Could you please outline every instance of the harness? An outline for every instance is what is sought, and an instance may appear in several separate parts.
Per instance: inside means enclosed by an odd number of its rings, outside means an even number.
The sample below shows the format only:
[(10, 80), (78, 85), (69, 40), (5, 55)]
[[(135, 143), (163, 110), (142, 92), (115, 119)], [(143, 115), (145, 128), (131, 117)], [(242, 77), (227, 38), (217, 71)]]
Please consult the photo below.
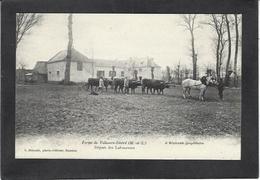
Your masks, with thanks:
[(203, 84), (202, 82), (201, 84), (193, 85), (195, 86), (199, 86)]

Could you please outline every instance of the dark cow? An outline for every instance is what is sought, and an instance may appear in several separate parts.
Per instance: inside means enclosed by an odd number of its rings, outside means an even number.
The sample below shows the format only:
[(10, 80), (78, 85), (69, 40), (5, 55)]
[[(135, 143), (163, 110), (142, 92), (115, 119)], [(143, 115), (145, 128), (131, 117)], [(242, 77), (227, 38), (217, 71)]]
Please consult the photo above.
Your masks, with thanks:
[(115, 78), (113, 81), (114, 91), (114, 93), (120, 92), (120, 90), (123, 94), (124, 83), (124, 79)]
[[(113, 82), (114, 90), (115, 93), (120, 92), (122, 92), (123, 94), (124, 90), (124, 79), (115, 78)], [(129, 82), (129, 89), (131, 89), (131, 93), (135, 93), (135, 89), (142, 84), (141, 83), (141, 82), (136, 80), (130, 79)], [(128, 93), (127, 91), (126, 93)]]
[(142, 94), (145, 93), (145, 88), (147, 88), (147, 93), (148, 95), (148, 90), (149, 88), (148, 87), (152, 86), (150, 85), (151, 83), (151, 79), (142, 79), (141, 83), (142, 87)]
[(129, 88), (131, 89), (131, 93), (134, 94), (135, 94), (135, 89), (139, 86), (141, 86), (141, 81), (137, 81), (137, 80), (130, 79), (129, 82)]
[(147, 95), (148, 93), (149, 89), (151, 94), (155, 92), (155, 89), (159, 95), (159, 93), (162, 93), (163, 95), (163, 91), (165, 88), (169, 88), (169, 84), (162, 80), (145, 79), (142, 80), (142, 93), (146, 92), (145, 91), (145, 87), (147, 90)]
[(169, 88), (169, 84), (162, 80), (154, 80), (153, 84), (152, 82), (153, 93), (154, 93), (156, 89), (157, 93), (158, 94), (164, 94), (163, 90), (166, 88)]
[[(99, 78), (89, 78), (88, 81), (88, 85), (87, 83), (88, 88), (87, 88), (88, 90), (90, 86), (91, 90), (92, 92), (93, 90), (93, 88), (94, 86), (96, 91), (99, 86)], [(104, 85), (107, 92), (107, 89), (108, 85), (112, 85), (112, 81), (108, 79), (104, 78), (103, 81), (104, 81)]]

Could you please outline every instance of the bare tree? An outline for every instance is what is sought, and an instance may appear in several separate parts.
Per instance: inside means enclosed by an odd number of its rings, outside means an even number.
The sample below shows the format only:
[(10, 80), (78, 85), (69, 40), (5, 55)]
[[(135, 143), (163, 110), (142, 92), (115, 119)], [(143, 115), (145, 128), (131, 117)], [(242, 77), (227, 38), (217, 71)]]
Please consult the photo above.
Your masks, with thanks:
[(69, 38), (67, 51), (66, 64), (65, 71), (65, 75), (64, 84), (69, 84), (70, 82), (70, 72), (71, 58), (71, 54), (73, 41), (72, 26), (73, 22), (72, 21), (72, 14), (69, 14), (68, 19), (68, 38)]
[(226, 15), (225, 13), (226, 26), (228, 34), (228, 56), (226, 64), (226, 68), (225, 79), (225, 83), (227, 84), (229, 83), (230, 69), (229, 70), (231, 55), (231, 45), (232, 47), (231, 40), (230, 27), (229, 22), (230, 24), (228, 17), (227, 13)]
[(238, 19), (237, 14), (234, 14), (235, 20), (235, 33), (236, 31), (235, 36), (236, 36), (235, 41), (235, 49), (234, 64), (234, 86), (237, 87), (237, 61), (238, 51), (239, 39), (239, 35), (238, 26), (239, 22)]
[(221, 15), (211, 14), (209, 19), (208, 22), (203, 22), (203, 24), (206, 24), (213, 28), (213, 29), (216, 33), (217, 37), (213, 39), (213, 41), (215, 45), (216, 66), (216, 74), (218, 79), (220, 78), (221, 74), (221, 68), (223, 61), (224, 50), (226, 45), (227, 40), (225, 38), (226, 29), (225, 28), (225, 19), (224, 15)]
[(151, 78), (154, 79), (154, 67), (151, 67)]
[(138, 80), (138, 72), (135, 68), (134, 73), (134, 79), (137, 80)]
[(166, 73), (167, 81), (171, 81), (171, 70), (169, 66), (167, 66), (166, 69)]
[(116, 75), (115, 66), (112, 66), (112, 70), (111, 79), (113, 80)]
[(181, 83), (180, 76), (181, 72), (180, 71), (181, 66), (180, 68), (180, 60), (174, 71), (175, 79), (177, 79), (177, 84), (180, 84)]
[(39, 23), (42, 18), (42, 15), (34, 13), (17, 13), (16, 16), (16, 48), (20, 42), (24, 36), (24, 35), (28, 33), (31, 28)]
[(18, 63), (18, 69), (25, 69), (27, 65), (26, 64), (25, 62), (21, 61)]
[(194, 14), (189, 14), (187, 15), (182, 15), (183, 21), (183, 23), (181, 25), (185, 27), (185, 29), (189, 31), (191, 36), (191, 47), (192, 55), (193, 71), (193, 79), (196, 79), (197, 71), (196, 73), (197, 67), (197, 59), (195, 51), (195, 41), (194, 32), (199, 26), (200, 25), (196, 25), (195, 20), (196, 22), (196, 17), (198, 17)]

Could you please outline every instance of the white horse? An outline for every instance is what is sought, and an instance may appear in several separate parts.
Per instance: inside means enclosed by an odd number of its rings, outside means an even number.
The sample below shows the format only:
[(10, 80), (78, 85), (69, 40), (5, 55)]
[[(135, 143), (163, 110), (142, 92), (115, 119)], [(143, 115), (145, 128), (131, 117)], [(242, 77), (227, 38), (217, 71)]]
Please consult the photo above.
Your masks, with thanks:
[(199, 100), (205, 101), (203, 100), (206, 98), (204, 98), (207, 87), (210, 83), (214, 84), (215, 82), (212, 77), (213, 76), (205, 77), (207, 76), (203, 76), (200, 80), (186, 79), (182, 81), (183, 94), (183, 98), (186, 98), (188, 94), (188, 97), (191, 97), (190, 90), (193, 89), (199, 89), (200, 91), (199, 96)]

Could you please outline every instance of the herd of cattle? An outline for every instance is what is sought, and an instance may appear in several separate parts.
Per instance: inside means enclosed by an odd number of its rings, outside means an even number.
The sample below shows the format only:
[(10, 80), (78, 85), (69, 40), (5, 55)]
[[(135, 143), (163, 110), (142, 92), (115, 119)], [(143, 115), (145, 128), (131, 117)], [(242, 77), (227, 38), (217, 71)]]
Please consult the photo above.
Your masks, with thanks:
[[(148, 94), (150, 90), (151, 95), (155, 93), (155, 91), (159, 94), (163, 94), (163, 92), (165, 88), (169, 88), (169, 83), (162, 80), (146, 79), (141, 80), (141, 81), (130, 79), (129, 82), (129, 87), (128, 87), (131, 91), (131, 93), (135, 93), (135, 89), (140, 86), (142, 90), (142, 93), (145, 93), (145, 90), (147, 94)], [(109, 85), (114, 91), (114, 93), (124, 93), (124, 79), (123, 79), (116, 78), (112, 80), (110, 79), (104, 79), (104, 87), (106, 90), (107, 91)], [(96, 90), (99, 86), (99, 78), (89, 78), (87, 83), (86, 85), (88, 90), (90, 87), (92, 92), (94, 87)]]

